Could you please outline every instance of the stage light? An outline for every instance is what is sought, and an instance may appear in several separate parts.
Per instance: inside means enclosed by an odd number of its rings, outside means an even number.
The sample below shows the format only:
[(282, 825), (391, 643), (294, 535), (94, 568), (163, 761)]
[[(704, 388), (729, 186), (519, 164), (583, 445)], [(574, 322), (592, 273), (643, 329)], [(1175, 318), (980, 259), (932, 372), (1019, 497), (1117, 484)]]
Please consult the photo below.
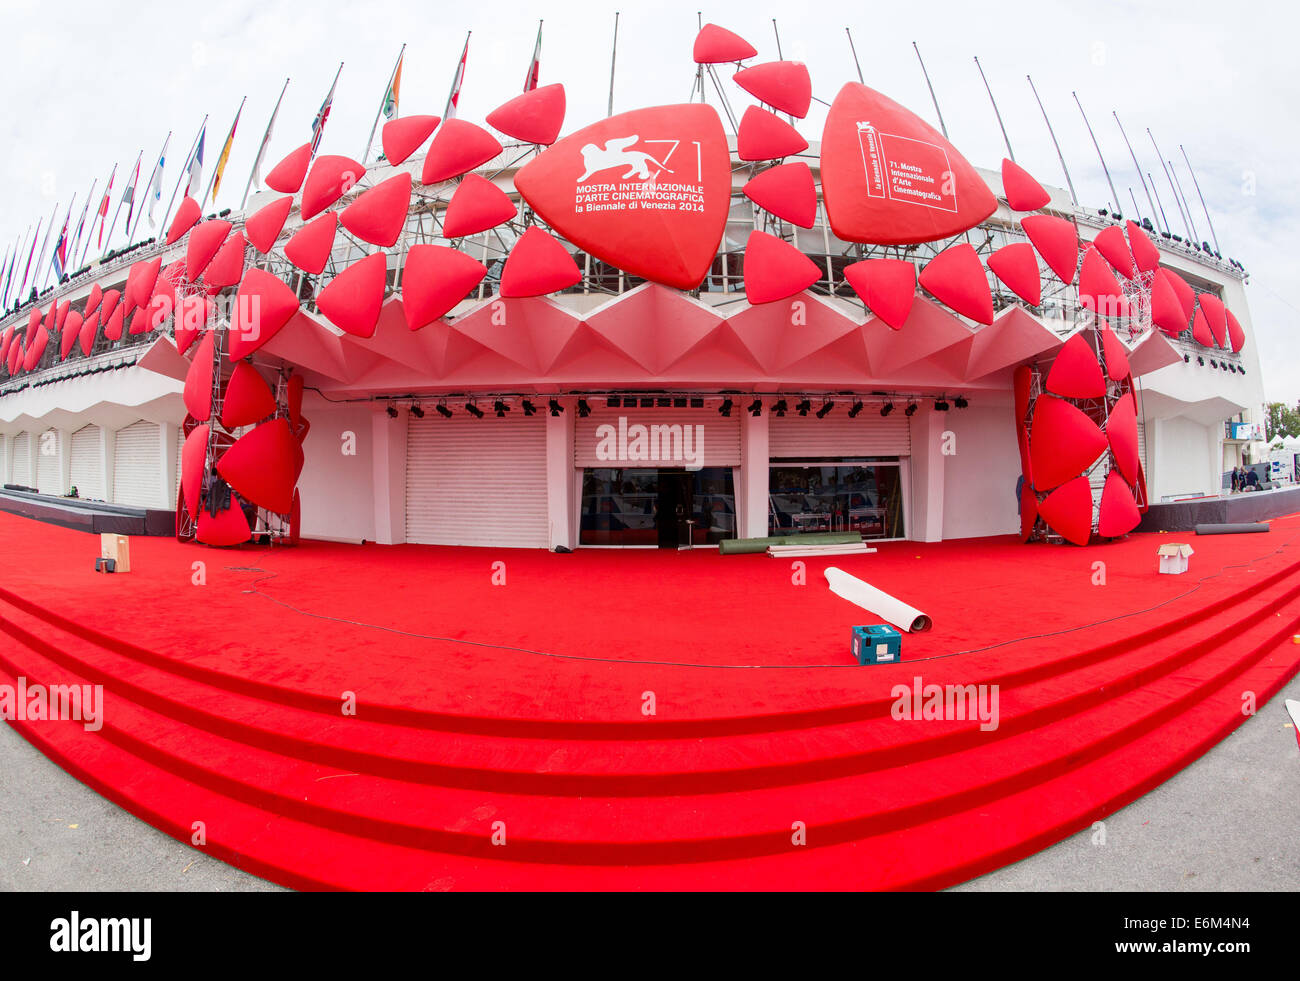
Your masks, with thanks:
[(934, 408), (935, 406), (936, 411), (945, 412), (949, 410), (950, 406), (948, 402), (943, 399), (935, 400)]
[(762, 403), (760, 398), (755, 398), (748, 408), (748, 410), (752, 416), (757, 417), (761, 415), (762, 407)]
[(555, 399), (549, 399), (548, 406), (551, 416), (556, 417), (560, 416), (563, 411), (563, 406)]
[(669, 397), (659, 397), (655, 399), (655, 406), (659, 408), (666, 408), (672, 406), (672, 399)]
[(494, 413), (500, 418), (505, 416), (510, 410), (510, 408), (505, 401), (497, 399), (494, 403)]
[(424, 419), (425, 413), (422, 407), (417, 404), (410, 407), (410, 414), (417, 418)]
[(855, 400), (849, 410), (847, 414), (849, 418), (855, 418), (860, 414), (864, 407), (862, 400)]
[(895, 407), (892, 401), (884, 404), (880, 410), (880, 415), (883, 417), (887, 417), (894, 409)]
[(476, 418), (481, 419), (484, 417), (484, 413), (473, 401), (465, 403), (464, 407), (467, 412)]
[(912, 401), (907, 406), (904, 411), (906, 417), (911, 417), (916, 413), (918, 406), (916, 402)]
[(1190, 363), (1190, 355), (1188, 354), (1184, 354), (1183, 359), (1185, 363)]
[(444, 402), (439, 402), (436, 408), (439, 414), (445, 418), (453, 418), (453, 411)]
[(778, 417), (784, 417), (788, 410), (788, 405), (786, 399), (780, 399), (771, 405), (771, 411)]
[(1212, 357), (1209, 362), (1211, 368), (1217, 368), (1218, 364)]
[(673, 402), (673, 407), (678, 408), (687, 408), (688, 402), (686, 397), (674, 397)]
[(615, 396), (613, 397), (608, 397), (606, 401), (606, 406), (609, 408), (619, 408), (622, 404), (622, 398)]
[(524, 399), (521, 404), (525, 417), (531, 417), (535, 415), (537, 410), (535, 404), (528, 399)]
[(579, 399), (577, 403), (577, 409), (580, 418), (585, 418), (589, 416), (591, 411), (590, 407), (585, 399)]
[(819, 419), (823, 419), (833, 410), (833, 403), (831, 400), (827, 399), (817, 411), (815, 416)]
[(811, 401), (805, 398), (796, 404), (796, 410), (800, 416), (806, 416), (811, 409)]
[(732, 398), (725, 398), (718, 408), (719, 414), (725, 418), (730, 417), (733, 404)]
[(396, 407), (392, 405), (389, 405), (386, 410), (389, 417), (394, 419), (398, 417), (398, 411)]
[(968, 400), (961, 396), (959, 396), (954, 399), (954, 404), (957, 409), (966, 409), (969, 405)]
[(1203, 356), (1197, 356), (1197, 364), (1204, 367), (1205, 361)]

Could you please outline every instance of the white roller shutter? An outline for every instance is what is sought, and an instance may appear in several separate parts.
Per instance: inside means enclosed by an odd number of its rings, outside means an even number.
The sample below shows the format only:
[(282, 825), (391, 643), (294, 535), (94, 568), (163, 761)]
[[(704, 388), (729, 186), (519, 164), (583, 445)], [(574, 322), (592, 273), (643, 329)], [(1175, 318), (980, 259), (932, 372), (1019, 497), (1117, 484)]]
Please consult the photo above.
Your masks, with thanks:
[(30, 456), (31, 434), (23, 432), (14, 438), (13, 445), (13, 462), (11, 483), (19, 486), (30, 487), (33, 481), (30, 466)]
[(114, 503), (139, 507), (166, 508), (168, 504), (161, 499), (161, 472), (162, 464), (159, 427), (154, 423), (140, 421), (117, 432), (115, 443), (114, 472)]
[(71, 484), (77, 488), (79, 497), (87, 499), (101, 500), (105, 499), (105, 482), (101, 462), (101, 432), (98, 426), (88, 425), (72, 434), (71, 440), (70, 477)]
[(1150, 474), (1150, 467), (1148, 463), (1145, 430), (1145, 423), (1140, 421), (1137, 424), (1139, 458), (1145, 473)]
[(4, 483), (8, 483), (12, 481), (11, 471), (12, 445), (12, 440), (7, 438), (0, 439), (0, 484)]
[[(590, 416), (576, 419), (575, 442), (575, 464), (579, 467), (597, 467), (672, 468), (688, 466), (727, 467), (741, 465), (740, 415), (744, 412), (741, 397), (737, 396), (730, 417), (721, 416), (716, 407), (688, 408), (609, 408), (601, 402), (593, 404)], [(646, 426), (644, 433), (635, 427)]]
[(182, 453), (186, 438), (183, 425), (177, 427), (176, 461), (172, 497), (177, 499), (181, 486), (182, 468)]
[(498, 418), (490, 413), (482, 420), (466, 416), (446, 419), (431, 412), (423, 419), (412, 417), (408, 421), (406, 475), (406, 539), (409, 543), (520, 547), (547, 547), (549, 543), (545, 416), (525, 417), (517, 407), (508, 417)]
[(40, 435), (37, 441), (37, 488), (40, 493), (53, 496), (62, 496), (67, 493), (67, 488), (63, 486), (61, 461), (64, 450), (58, 430), (50, 429)]
[(814, 411), (807, 416), (799, 416), (792, 411), (796, 399), (788, 399), (792, 410), (784, 417), (772, 417), (769, 426), (769, 457), (774, 460), (802, 460), (813, 461), (836, 458), (878, 458), (911, 455), (910, 422), (900, 407), (888, 416), (881, 417), (878, 409), (867, 408), (856, 418), (848, 418), (846, 404), (839, 402), (825, 419), (817, 419), (814, 413), (819, 404), (814, 399)]

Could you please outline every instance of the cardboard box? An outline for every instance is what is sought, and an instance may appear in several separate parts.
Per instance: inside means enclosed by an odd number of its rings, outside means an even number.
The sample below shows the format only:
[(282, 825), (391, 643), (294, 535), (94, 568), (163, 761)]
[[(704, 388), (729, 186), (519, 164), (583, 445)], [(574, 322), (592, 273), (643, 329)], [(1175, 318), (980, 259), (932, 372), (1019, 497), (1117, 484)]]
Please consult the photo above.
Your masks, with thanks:
[(101, 558), (115, 560), (115, 572), (122, 573), (130, 571), (130, 554), (129, 537), (111, 533), (103, 533), (101, 537)]
[(1190, 545), (1178, 543), (1169, 543), (1160, 546), (1158, 550), (1159, 564), (1159, 573), (1164, 574), (1181, 574), (1187, 572), (1189, 567), (1189, 557), (1194, 553)]

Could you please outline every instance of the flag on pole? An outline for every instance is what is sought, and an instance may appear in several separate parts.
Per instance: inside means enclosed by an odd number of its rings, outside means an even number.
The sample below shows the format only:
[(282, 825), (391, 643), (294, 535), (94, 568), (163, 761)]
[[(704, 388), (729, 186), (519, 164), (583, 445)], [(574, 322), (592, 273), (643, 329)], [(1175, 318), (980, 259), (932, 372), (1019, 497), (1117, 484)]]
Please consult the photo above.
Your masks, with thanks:
[(460, 93), (466, 66), (469, 37), (469, 32), (467, 36), (462, 54), (455, 73), (451, 89), (443, 116), (444, 120), (456, 118)]
[(37, 230), (32, 239), (31, 246), (28, 259), (26, 263), (22, 281), (18, 292), (18, 296), (21, 302), (23, 290), (25, 289), (33, 257), (35, 252), (36, 240), (40, 234), (41, 220), (38, 220)]
[[(283, 96), (289, 80), (286, 78), (284, 86), (274, 109), (258, 151), (251, 173), (250, 186), (255, 183), (260, 189), (261, 183), (260, 167), (272, 136), (272, 132), (276, 121)], [(247, 200), (247, 188), (244, 199)]]
[(194, 197), (201, 185), (206, 127), (205, 122), (200, 133), (198, 141), (188, 166), (189, 178), (187, 189), (187, 196)]
[(97, 247), (102, 248), (103, 244), (103, 236), (113, 183), (116, 170), (116, 164), (110, 174), (110, 178), (98, 210), (99, 230), (97, 243)]
[(129, 230), (131, 226), (131, 221), (134, 208), (134, 195), (138, 180), (140, 169), (141, 158), (138, 157), (133, 173), (123, 193), (122, 203), (126, 204), (128, 208), (128, 215), (126, 221), (126, 228)]
[(215, 204), (223, 174), (230, 152), (233, 140), (239, 120), (242, 113), (243, 101), (233, 123), (215, 167), (211, 192), (211, 199)]
[(539, 28), (532, 57), (526, 77), (523, 92), (528, 92), (537, 88), (539, 82), (540, 62), (540, 51), (542, 40), (542, 22), (539, 20)]
[(147, 193), (148, 204), (147, 215), (150, 227), (156, 227), (156, 219), (154, 213), (155, 205), (161, 200), (162, 178), (165, 165), (165, 155), (170, 135), (169, 134), (154, 170)]
[(53, 252), (52, 262), (57, 280), (61, 280), (64, 274), (67, 260), (68, 231), (72, 204), (71, 203)]
[(399, 58), (391, 81), (385, 95), (382, 110), (383, 115), (388, 121), (398, 117), (402, 66), (404, 56), (404, 52)]
[(89, 205), (92, 200), (97, 182), (97, 178), (92, 182), (92, 186), (85, 203), (83, 205), (83, 211), (80, 217), (73, 240), (71, 251), (74, 259), (78, 253), (84, 228), (84, 223), (86, 218), (89, 213)]
[(322, 138), (325, 125), (328, 119), (337, 82), (342, 66), (342, 62), (327, 96), (316, 116), (312, 124), (311, 156), (314, 157), (318, 150)]

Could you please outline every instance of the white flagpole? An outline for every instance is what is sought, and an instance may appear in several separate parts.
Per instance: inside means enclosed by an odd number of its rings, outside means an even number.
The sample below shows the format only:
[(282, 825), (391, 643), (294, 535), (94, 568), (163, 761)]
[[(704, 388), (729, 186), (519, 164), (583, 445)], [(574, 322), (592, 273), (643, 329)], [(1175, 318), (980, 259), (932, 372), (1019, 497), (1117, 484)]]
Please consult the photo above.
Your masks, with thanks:
[[(59, 241), (63, 236), (64, 232), (67, 231), (71, 210), (75, 205), (75, 192), (65, 216), (65, 222), (60, 232), (60, 236), (56, 238), (46, 271), (42, 279), (42, 285), (48, 281), (49, 271), (54, 265), (54, 259), (58, 251)], [(64, 274), (68, 271), (65, 263)]]
[(164, 212), (159, 226), (160, 230), (165, 229), (167, 219), (176, 196), (179, 191), (181, 181), (188, 179), (190, 175), (190, 166), (192, 158), (198, 145), (199, 140), (203, 133), (209, 116), (205, 114), (202, 124), (194, 139), (191, 149), (187, 155), (181, 174), (168, 205)]
[(51, 216), (51, 224), (47, 226), (46, 233), (36, 257), (36, 272), (32, 281), (32, 285), (39, 293), (44, 286), (44, 282), (48, 277), (48, 269), (42, 275), (42, 269), (45, 262), (45, 248), (49, 244), (50, 232), (57, 215), (58, 202), (56, 202), (54, 210)]
[(94, 178), (86, 201), (83, 207), (83, 213), (79, 220), (74, 243), (73, 242), (72, 253), (75, 261), (77, 251), (81, 246), (81, 237), (85, 230), (85, 219), (89, 213), (88, 210), (90, 204), (94, 199), (94, 195), (97, 184), (97, 178)]
[[(208, 197), (212, 190), (215, 183), (218, 169), (221, 163), (221, 156), (225, 151), (227, 144), (233, 140), (233, 136), (247, 98), (245, 95), (241, 103), (226, 139), (222, 144), (222, 148), (213, 166), (208, 187), (200, 204), (200, 211), (207, 205)], [(215, 205), (215, 198), (212, 203)]]
[(398, 68), (401, 64), (406, 46), (403, 42), (398, 58), (390, 75), (390, 79), (386, 88), (378, 110), (364, 151), (360, 161), (363, 166), (367, 163), (369, 153), (372, 147), (373, 140), (379, 119), (386, 105), (388, 94), (392, 87)]
[(614, 96), (614, 88), (617, 42), (619, 18), (619, 12), (616, 11), (615, 16), (613, 38), (611, 56), (611, 63), (609, 93), (607, 116), (613, 116)]
[[(147, 199), (152, 197), (155, 178), (161, 183), (161, 175), (158, 169), (165, 164), (165, 158), (172, 132), (169, 131), (151, 173), (147, 186)], [(147, 209), (143, 205), (137, 212), (128, 239), (128, 243), (132, 240), (140, 222), (141, 217), (146, 210), (151, 210), (152, 206), (151, 201)]]
[(241, 201), (240, 210), (245, 208), (254, 177), (258, 172), (275, 123), (282, 100), (290, 80), (286, 78), (265, 132), (247, 182)]
[(458, 110), (459, 91), (463, 81), (464, 72), (467, 62), (468, 44), (473, 31), (467, 31), (466, 39), (463, 47), (461, 60), (459, 58), (443, 116), (444, 120), (454, 118)]
[(313, 132), (312, 148), (310, 156), (313, 161), (323, 139), (323, 132), (328, 120), (328, 114), (332, 107), (332, 101), (344, 62), (341, 61), (326, 99), (318, 113), (321, 118), (319, 132)]
[[(106, 238), (106, 250), (111, 247), (111, 240), (121, 208), (125, 201), (125, 192), (120, 199)], [(142, 159), (142, 155), (143, 151), (141, 150), (138, 155), (135, 169), (138, 182), (138, 169)], [(131, 188), (133, 196), (134, 194), (134, 185), (127, 185)]]

